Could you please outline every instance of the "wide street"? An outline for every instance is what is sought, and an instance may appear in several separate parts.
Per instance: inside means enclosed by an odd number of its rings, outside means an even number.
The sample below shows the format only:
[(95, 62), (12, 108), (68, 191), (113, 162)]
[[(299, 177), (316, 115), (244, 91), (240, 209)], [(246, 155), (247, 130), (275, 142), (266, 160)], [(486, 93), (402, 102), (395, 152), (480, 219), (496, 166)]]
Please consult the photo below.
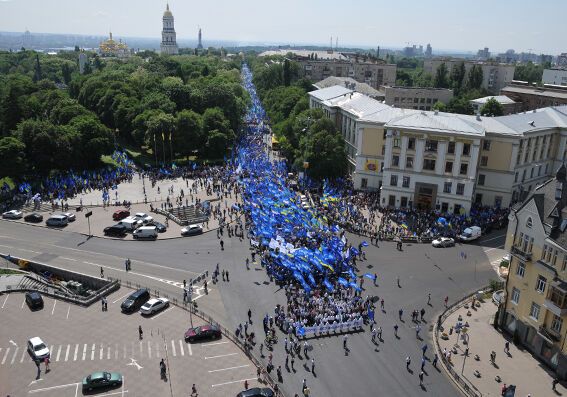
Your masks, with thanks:
[[(367, 326), (364, 333), (351, 334), (348, 341), (349, 353), (345, 354), (342, 345), (342, 336), (326, 337), (309, 340), (314, 349), (308, 355), (315, 360), (315, 374), (311, 373), (311, 363), (303, 367), (304, 360), (296, 360), (294, 375), (286, 370), (282, 333), (273, 353), (275, 367), (282, 366), (284, 390), (292, 396), (301, 392), (302, 379), (306, 379), (313, 396), (372, 396), (377, 389), (389, 396), (438, 395), (448, 396), (458, 394), (450, 380), (428, 362), (425, 367), (426, 375), (423, 388), (419, 386), (418, 377), (422, 344), (430, 342), (430, 323), (442, 309), (444, 296), (448, 296), (450, 302), (488, 284), (489, 280), (497, 278), (493, 265), (502, 257), (503, 231), (497, 231), (480, 240), (486, 247), (474, 244), (437, 250), (429, 245), (405, 245), (402, 252), (397, 251), (394, 243), (383, 242), (367, 248), (367, 260), (359, 263), (360, 273), (378, 273), (377, 287), (366, 279), (364, 295), (377, 295), (385, 300), (385, 311), (376, 313), (377, 326), (383, 327), (383, 341), (373, 346)], [(256, 335), (262, 335), (261, 318), (268, 312), (271, 316), (276, 303), (285, 304), (285, 296), (279, 288), (269, 281), (264, 270), (258, 264), (246, 269), (245, 259), (250, 253), (248, 240), (224, 237), (226, 250), (222, 251), (214, 232), (195, 237), (151, 242), (123, 241), (94, 238), (88, 239), (83, 235), (11, 222), (0, 222), (0, 252), (32, 259), (98, 276), (102, 265), (105, 274), (158, 290), (169, 296), (181, 299), (182, 281), (190, 279), (207, 270), (211, 273), (218, 262), (221, 268), (230, 272), (230, 282), (209, 283), (209, 294), (198, 293), (198, 306), (228, 328), (234, 329), (245, 321), (248, 308), (252, 310)], [(426, 309), (421, 340), (416, 339), (415, 326), (408, 315), (413, 309)], [(132, 260), (132, 271), (126, 274), (124, 270), (124, 260), (127, 256)], [(406, 371), (405, 357), (412, 357), (411, 372)], [(399, 339), (393, 336), (393, 324), (399, 324)], [(404, 308), (403, 322), (398, 321), (399, 308)], [(356, 245), (362, 240), (350, 235), (351, 242)], [(432, 347), (430, 343), (426, 356), (432, 358)], [(427, 294), (431, 292), (431, 306), (427, 305)], [(253, 352), (259, 357), (258, 345)]]

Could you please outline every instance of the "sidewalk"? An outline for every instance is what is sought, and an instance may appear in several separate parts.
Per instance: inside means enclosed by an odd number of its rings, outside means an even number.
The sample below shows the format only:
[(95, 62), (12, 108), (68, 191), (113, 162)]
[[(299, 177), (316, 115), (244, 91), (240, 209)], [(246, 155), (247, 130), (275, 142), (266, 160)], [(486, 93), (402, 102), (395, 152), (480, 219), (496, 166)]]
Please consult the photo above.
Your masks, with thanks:
[[(462, 323), (469, 322), (469, 354), (466, 358), (464, 353), (467, 346), (459, 336), (461, 335), (454, 332), (450, 335), (448, 340), (442, 340), (440, 331), (438, 340), (441, 351), (437, 354), (442, 355), (443, 349), (451, 350), (456, 348), (457, 353), (453, 350), (451, 357), (452, 368), (463, 380), (472, 385), (484, 396), (501, 396), (501, 389), (503, 384), (516, 386), (516, 396), (557, 396), (566, 395), (567, 389), (561, 385), (557, 385), (557, 393), (552, 392), (551, 387), (553, 377), (547, 372), (547, 368), (533, 357), (527, 350), (520, 350), (510, 341), (510, 352), (508, 356), (504, 351), (504, 346), (507, 339), (491, 325), (497, 309), (496, 305), (490, 300), (486, 299), (476, 310), (471, 310), (471, 316), (467, 316), (468, 309), (461, 307), (447, 317), (442, 325), (447, 336), (451, 327), (456, 325), (459, 316), (462, 316)], [(491, 365), (490, 358), (491, 350), (496, 352), (495, 366)], [(502, 379), (499, 384), (495, 379), (497, 375)], [(475, 371), (480, 371), (480, 377), (475, 376)], [(479, 355), (479, 360), (475, 360), (475, 355)]]

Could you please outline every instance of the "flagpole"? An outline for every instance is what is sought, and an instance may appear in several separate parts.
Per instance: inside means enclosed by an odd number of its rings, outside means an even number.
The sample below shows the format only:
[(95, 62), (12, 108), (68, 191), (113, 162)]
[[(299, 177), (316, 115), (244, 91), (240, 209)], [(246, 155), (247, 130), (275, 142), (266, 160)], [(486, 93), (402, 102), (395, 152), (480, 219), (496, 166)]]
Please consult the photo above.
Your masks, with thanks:
[(157, 167), (158, 162), (157, 161), (157, 154), (156, 137), (156, 133), (154, 131), (154, 149), (155, 163)]
[(170, 142), (170, 146), (171, 162), (173, 163), (174, 160), (173, 159), (172, 142), (172, 132), (170, 132), (169, 137)]
[(163, 161), (165, 166), (165, 149), (164, 145), (165, 137), (163, 131), (162, 134), (162, 144), (163, 158), (164, 160)]

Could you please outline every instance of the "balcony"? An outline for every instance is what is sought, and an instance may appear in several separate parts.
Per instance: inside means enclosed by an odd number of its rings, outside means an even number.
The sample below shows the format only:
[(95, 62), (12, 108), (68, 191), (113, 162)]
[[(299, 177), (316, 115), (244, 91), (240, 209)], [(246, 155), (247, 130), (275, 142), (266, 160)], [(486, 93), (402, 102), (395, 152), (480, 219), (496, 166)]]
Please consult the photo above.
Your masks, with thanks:
[(544, 325), (543, 325), (539, 327), (538, 334), (548, 342), (552, 344), (560, 341), (560, 335), (556, 332), (548, 328)]
[(562, 317), (567, 315), (567, 298), (565, 292), (564, 292), (552, 284), (548, 290), (548, 292), (543, 304), (548, 310), (557, 316)]
[(530, 262), (532, 259), (532, 253), (530, 252), (525, 252), (522, 247), (517, 246), (512, 246), (511, 253), (511, 254), (515, 256), (525, 263), (526, 262)]

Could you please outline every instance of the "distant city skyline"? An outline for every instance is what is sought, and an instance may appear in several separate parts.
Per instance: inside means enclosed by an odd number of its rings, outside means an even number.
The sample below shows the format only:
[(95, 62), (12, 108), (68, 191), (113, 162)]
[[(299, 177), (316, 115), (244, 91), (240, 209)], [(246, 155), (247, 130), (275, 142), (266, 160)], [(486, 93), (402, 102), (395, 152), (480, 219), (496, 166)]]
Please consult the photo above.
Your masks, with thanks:
[[(504, 1), (478, 0), (467, 7), (456, 7), (454, 1), (438, 0), (427, 2), (412, 0), (401, 3), (394, 3), (381, 0), (360, 0), (346, 9), (346, 3), (333, 0), (289, 0), (285, 3), (267, 6), (266, 1), (252, 0), (237, 2), (226, 0), (214, 0), (210, 2), (188, 2), (180, 0), (172, 0), (168, 2), (175, 19), (178, 39), (196, 39), (200, 25), (203, 31), (203, 41), (205, 48), (208, 41), (228, 40), (243, 44), (329, 45), (331, 36), (339, 39), (339, 47), (382, 47), (399, 48), (409, 45), (432, 45), (434, 51), (459, 51), (476, 53), (478, 49), (488, 47), (493, 54), (512, 49), (521, 52), (545, 53), (555, 55), (567, 51), (567, 27), (563, 19), (567, 12), (567, 3), (553, 0), (540, 0), (537, 4), (527, 0)], [(16, 32), (27, 30), (31, 32), (92, 35), (101, 36), (112, 30), (116, 37), (134, 37), (159, 38), (166, 1), (146, 0), (95, 1), (75, 0), (0, 0), (0, 30)]]

